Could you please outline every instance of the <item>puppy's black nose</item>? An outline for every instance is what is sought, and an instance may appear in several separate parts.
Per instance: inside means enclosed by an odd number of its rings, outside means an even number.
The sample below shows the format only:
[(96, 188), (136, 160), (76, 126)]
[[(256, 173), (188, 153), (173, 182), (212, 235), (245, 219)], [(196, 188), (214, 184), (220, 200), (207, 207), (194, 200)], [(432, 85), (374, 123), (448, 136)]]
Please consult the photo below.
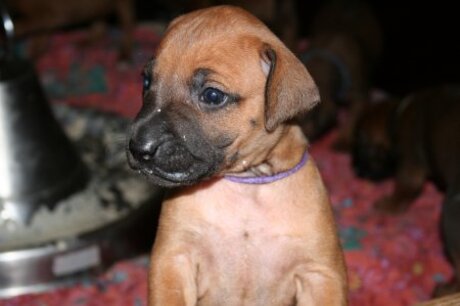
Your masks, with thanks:
[(154, 141), (138, 141), (132, 138), (129, 142), (129, 150), (131, 154), (135, 160), (141, 163), (145, 163), (150, 161), (153, 159), (157, 149), (154, 143)]

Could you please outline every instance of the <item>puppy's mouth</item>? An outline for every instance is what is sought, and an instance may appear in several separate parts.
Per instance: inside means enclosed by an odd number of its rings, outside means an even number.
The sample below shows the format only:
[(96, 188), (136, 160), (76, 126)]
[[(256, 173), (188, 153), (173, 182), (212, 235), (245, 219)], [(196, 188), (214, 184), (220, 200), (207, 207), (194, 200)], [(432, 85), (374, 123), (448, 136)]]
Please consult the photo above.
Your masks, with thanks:
[(194, 154), (183, 144), (175, 140), (169, 140), (147, 150), (145, 144), (137, 144), (132, 139), (129, 144), (128, 153), (127, 151), (129, 165), (157, 185), (165, 187), (172, 187), (190, 185), (213, 175), (217, 170), (222, 160), (221, 156), (212, 150), (208, 150), (206, 156), (201, 156)]

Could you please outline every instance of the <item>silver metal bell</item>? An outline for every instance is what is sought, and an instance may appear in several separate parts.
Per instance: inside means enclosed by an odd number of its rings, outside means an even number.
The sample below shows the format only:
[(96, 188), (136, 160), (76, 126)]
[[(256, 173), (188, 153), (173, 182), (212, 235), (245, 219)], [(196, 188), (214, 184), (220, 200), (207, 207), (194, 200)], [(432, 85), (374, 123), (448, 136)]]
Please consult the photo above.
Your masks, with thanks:
[(36, 209), (41, 205), (45, 205), (51, 208), (61, 199), (79, 190), (85, 186), (88, 178), (86, 168), (73, 146), (56, 120), (46, 99), (33, 66), (25, 60), (7, 58), (0, 61), (0, 219), (8, 219), (24, 221), (28, 221)]

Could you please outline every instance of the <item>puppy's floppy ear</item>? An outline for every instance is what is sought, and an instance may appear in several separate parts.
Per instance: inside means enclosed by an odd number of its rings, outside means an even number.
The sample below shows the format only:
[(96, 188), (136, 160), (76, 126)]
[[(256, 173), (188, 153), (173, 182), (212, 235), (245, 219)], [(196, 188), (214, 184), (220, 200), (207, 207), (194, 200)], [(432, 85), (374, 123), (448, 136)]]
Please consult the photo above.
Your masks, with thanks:
[(263, 44), (260, 52), (262, 69), (267, 78), (265, 93), (265, 126), (267, 131), (271, 132), (281, 123), (294, 117), (310, 109), (319, 102), (319, 93), (315, 83), (303, 64), (286, 48), (279, 48), (277, 51), (268, 44)]

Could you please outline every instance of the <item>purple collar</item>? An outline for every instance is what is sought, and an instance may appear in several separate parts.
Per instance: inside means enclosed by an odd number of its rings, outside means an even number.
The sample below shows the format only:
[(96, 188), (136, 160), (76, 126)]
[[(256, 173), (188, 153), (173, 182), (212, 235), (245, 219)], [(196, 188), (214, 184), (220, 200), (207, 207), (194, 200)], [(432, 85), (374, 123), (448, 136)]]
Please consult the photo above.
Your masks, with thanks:
[(308, 160), (309, 155), (306, 150), (302, 158), (298, 164), (292, 168), (288, 170), (272, 175), (268, 176), (264, 176), (242, 177), (230, 175), (224, 175), (225, 179), (233, 182), (247, 184), (264, 184), (271, 183), (289, 176), (295, 173), (301, 169), (305, 165)]

